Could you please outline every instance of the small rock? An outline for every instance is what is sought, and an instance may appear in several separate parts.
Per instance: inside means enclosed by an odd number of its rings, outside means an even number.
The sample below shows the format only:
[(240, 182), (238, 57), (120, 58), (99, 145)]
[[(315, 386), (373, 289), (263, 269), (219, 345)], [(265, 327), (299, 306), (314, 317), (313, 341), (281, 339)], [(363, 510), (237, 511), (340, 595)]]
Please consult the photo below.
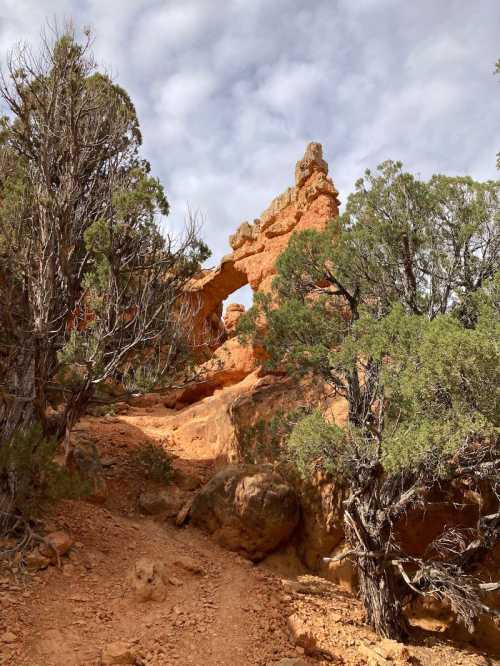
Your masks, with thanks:
[(67, 553), (73, 544), (73, 538), (66, 532), (61, 530), (48, 534), (45, 538), (44, 543), (40, 545), (39, 550), (41, 555), (48, 558), (51, 562), (57, 560), (57, 558)]
[(0, 637), (1, 642), (9, 644), (13, 643), (17, 640), (17, 636), (13, 632), (7, 631), (6, 630)]
[(134, 664), (137, 657), (137, 653), (128, 643), (122, 642), (115, 642), (106, 646), (102, 651), (101, 662), (102, 666), (121, 665)]
[(189, 572), (200, 575), (205, 573), (204, 569), (195, 559), (188, 556), (179, 556), (174, 560), (174, 564), (184, 569)]
[(296, 645), (304, 648), (306, 652), (314, 651), (317, 644), (317, 639), (305, 621), (297, 613), (288, 616), (287, 624), (292, 638)]
[(163, 563), (146, 558), (141, 558), (135, 564), (128, 576), (128, 583), (132, 590), (135, 597), (138, 601), (164, 601), (166, 596), (165, 575), (165, 569)]

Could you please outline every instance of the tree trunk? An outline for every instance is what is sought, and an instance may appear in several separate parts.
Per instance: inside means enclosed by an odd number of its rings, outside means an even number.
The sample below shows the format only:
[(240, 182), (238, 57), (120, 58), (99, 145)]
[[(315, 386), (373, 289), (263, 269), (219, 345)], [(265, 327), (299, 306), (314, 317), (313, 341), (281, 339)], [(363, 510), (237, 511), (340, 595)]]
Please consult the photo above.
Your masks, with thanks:
[(360, 558), (358, 563), (360, 586), (360, 594), (367, 616), (367, 622), (374, 630), (380, 636), (404, 642), (408, 637), (408, 624), (403, 612), (396, 586), (396, 578), (391, 568), (384, 568), (381, 562), (371, 558)]
[(357, 555), (357, 562), (360, 584), (360, 594), (366, 613), (367, 622), (375, 630), (378, 635), (403, 642), (408, 636), (408, 624), (402, 610), (401, 597), (397, 584), (398, 578), (392, 567), (386, 560), (387, 548), (390, 542), (391, 528), (385, 508), (380, 501), (378, 478), (370, 474), (370, 480), (365, 478), (361, 488), (354, 483), (344, 516), (346, 538), (352, 549)]
[(6, 370), (6, 376), (3, 382), (6, 387), (5, 392), (0, 397), (0, 446), (4, 446), (9, 443), (16, 432), (23, 432), (30, 428), (37, 420), (37, 413), (35, 400), (36, 396), (35, 365), (35, 357), (32, 349), (20, 347), (14, 358), (10, 359), (9, 366)]
[(71, 468), (73, 461), (73, 449), (71, 443), (71, 432), (73, 427), (85, 410), (94, 392), (94, 386), (89, 379), (86, 379), (82, 386), (71, 396), (66, 405), (63, 418), (61, 435), (64, 435), (64, 455), (65, 465)]

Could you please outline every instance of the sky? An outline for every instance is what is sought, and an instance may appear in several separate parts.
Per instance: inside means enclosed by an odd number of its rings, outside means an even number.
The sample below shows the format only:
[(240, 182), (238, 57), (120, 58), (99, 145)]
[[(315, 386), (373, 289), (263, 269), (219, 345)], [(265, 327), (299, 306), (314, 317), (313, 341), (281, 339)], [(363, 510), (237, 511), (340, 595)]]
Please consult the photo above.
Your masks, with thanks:
[(21, 41), (37, 44), (42, 26), (48, 21), (72, 19), (77, 29), (90, 26), (95, 37), (94, 52), (98, 63), (126, 88), (137, 108), (144, 139), (144, 155), (164, 185), (172, 208), (164, 228), (178, 234), (189, 208), (203, 220), (202, 234), (214, 253), (208, 264), (215, 265), (229, 250), (228, 238), (242, 221), (256, 219), (273, 198), (293, 183), (294, 166), (310, 140), (322, 142), (333, 179), (343, 202), (363, 172), (388, 158), (401, 160), (406, 168), (426, 178), (434, 173), (469, 174), (479, 180), (497, 178), (495, 155), (500, 148), (500, 77), (493, 77), (494, 64), (500, 56), (500, 0), (266, 0), (0, 0), (0, 58), (4, 64), (7, 52)]

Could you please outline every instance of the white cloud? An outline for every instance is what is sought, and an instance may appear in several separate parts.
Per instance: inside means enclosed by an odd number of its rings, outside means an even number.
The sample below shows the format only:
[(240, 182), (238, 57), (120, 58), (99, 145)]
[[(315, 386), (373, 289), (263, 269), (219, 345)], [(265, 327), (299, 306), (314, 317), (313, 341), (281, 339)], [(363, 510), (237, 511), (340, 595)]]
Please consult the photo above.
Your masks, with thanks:
[(214, 250), (214, 262), (228, 250), (227, 238), (242, 220), (257, 217), (275, 195), (293, 182), (293, 167), (309, 140), (321, 140), (334, 179), (344, 202), (357, 177), (386, 158), (396, 158), (426, 176), (434, 172), (467, 173), (479, 178), (496, 177), (495, 153), (500, 147), (497, 115), (500, 88), (491, 71), (499, 55), (497, 29), (500, 18), (500, 5), (497, 0), (484, 0), (476, 5), (462, 1), (403, 3), (393, 0), (315, 0), (314, 4), (296, 0), (107, 0), (4, 0), (0, 5), (0, 55), (20, 39), (36, 40), (44, 18), (73, 16), (78, 24), (94, 25), (96, 58), (107, 65), (134, 99), (142, 123), (145, 153), (165, 185), (172, 207), (168, 228), (181, 229), (187, 203), (206, 215), (205, 237)]

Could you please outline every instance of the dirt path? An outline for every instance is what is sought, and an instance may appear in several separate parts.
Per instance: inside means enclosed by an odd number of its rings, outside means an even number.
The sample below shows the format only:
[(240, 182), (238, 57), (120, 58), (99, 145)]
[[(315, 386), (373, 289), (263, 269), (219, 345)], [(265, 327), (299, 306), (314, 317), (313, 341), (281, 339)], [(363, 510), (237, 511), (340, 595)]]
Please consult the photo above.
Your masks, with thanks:
[[(110, 494), (104, 507), (80, 501), (64, 501), (53, 507), (47, 518), (49, 527), (68, 530), (77, 540), (68, 558), (63, 559), (62, 568), (51, 567), (34, 575), (13, 579), (6, 575), (0, 578), (0, 648), (0, 666), (97, 666), (103, 648), (117, 641), (129, 641), (145, 666), (177, 665), (182, 666), (268, 666), (286, 658), (304, 660), (290, 666), (331, 663), (361, 665), (371, 663), (365, 648), (379, 644), (375, 636), (362, 624), (362, 613), (357, 601), (330, 584), (315, 580), (310, 594), (284, 586), (280, 576), (265, 565), (256, 566), (234, 554), (223, 550), (193, 527), (179, 528), (141, 515), (137, 507), (138, 494), (149, 487), (131, 462), (133, 450), (147, 441), (164, 441), (167, 434), (164, 408), (134, 409), (122, 417), (85, 419), (78, 428), (98, 443), (101, 456), (107, 460), (107, 480)], [(140, 603), (131, 597), (126, 575), (141, 556), (164, 562), (171, 579), (165, 601)], [(434, 640), (427, 645), (425, 637), (412, 648), (410, 664), (467, 664), (483, 666), (494, 663), (490, 658)], [(292, 637), (287, 622), (291, 615), (315, 634), (315, 644), (308, 657)], [(211, 473), (211, 461), (184, 447), (179, 464), (205, 477)], [(186, 554), (200, 564), (203, 574), (193, 573), (177, 562)], [(6, 632), (13, 635), (10, 642), (1, 642)]]

